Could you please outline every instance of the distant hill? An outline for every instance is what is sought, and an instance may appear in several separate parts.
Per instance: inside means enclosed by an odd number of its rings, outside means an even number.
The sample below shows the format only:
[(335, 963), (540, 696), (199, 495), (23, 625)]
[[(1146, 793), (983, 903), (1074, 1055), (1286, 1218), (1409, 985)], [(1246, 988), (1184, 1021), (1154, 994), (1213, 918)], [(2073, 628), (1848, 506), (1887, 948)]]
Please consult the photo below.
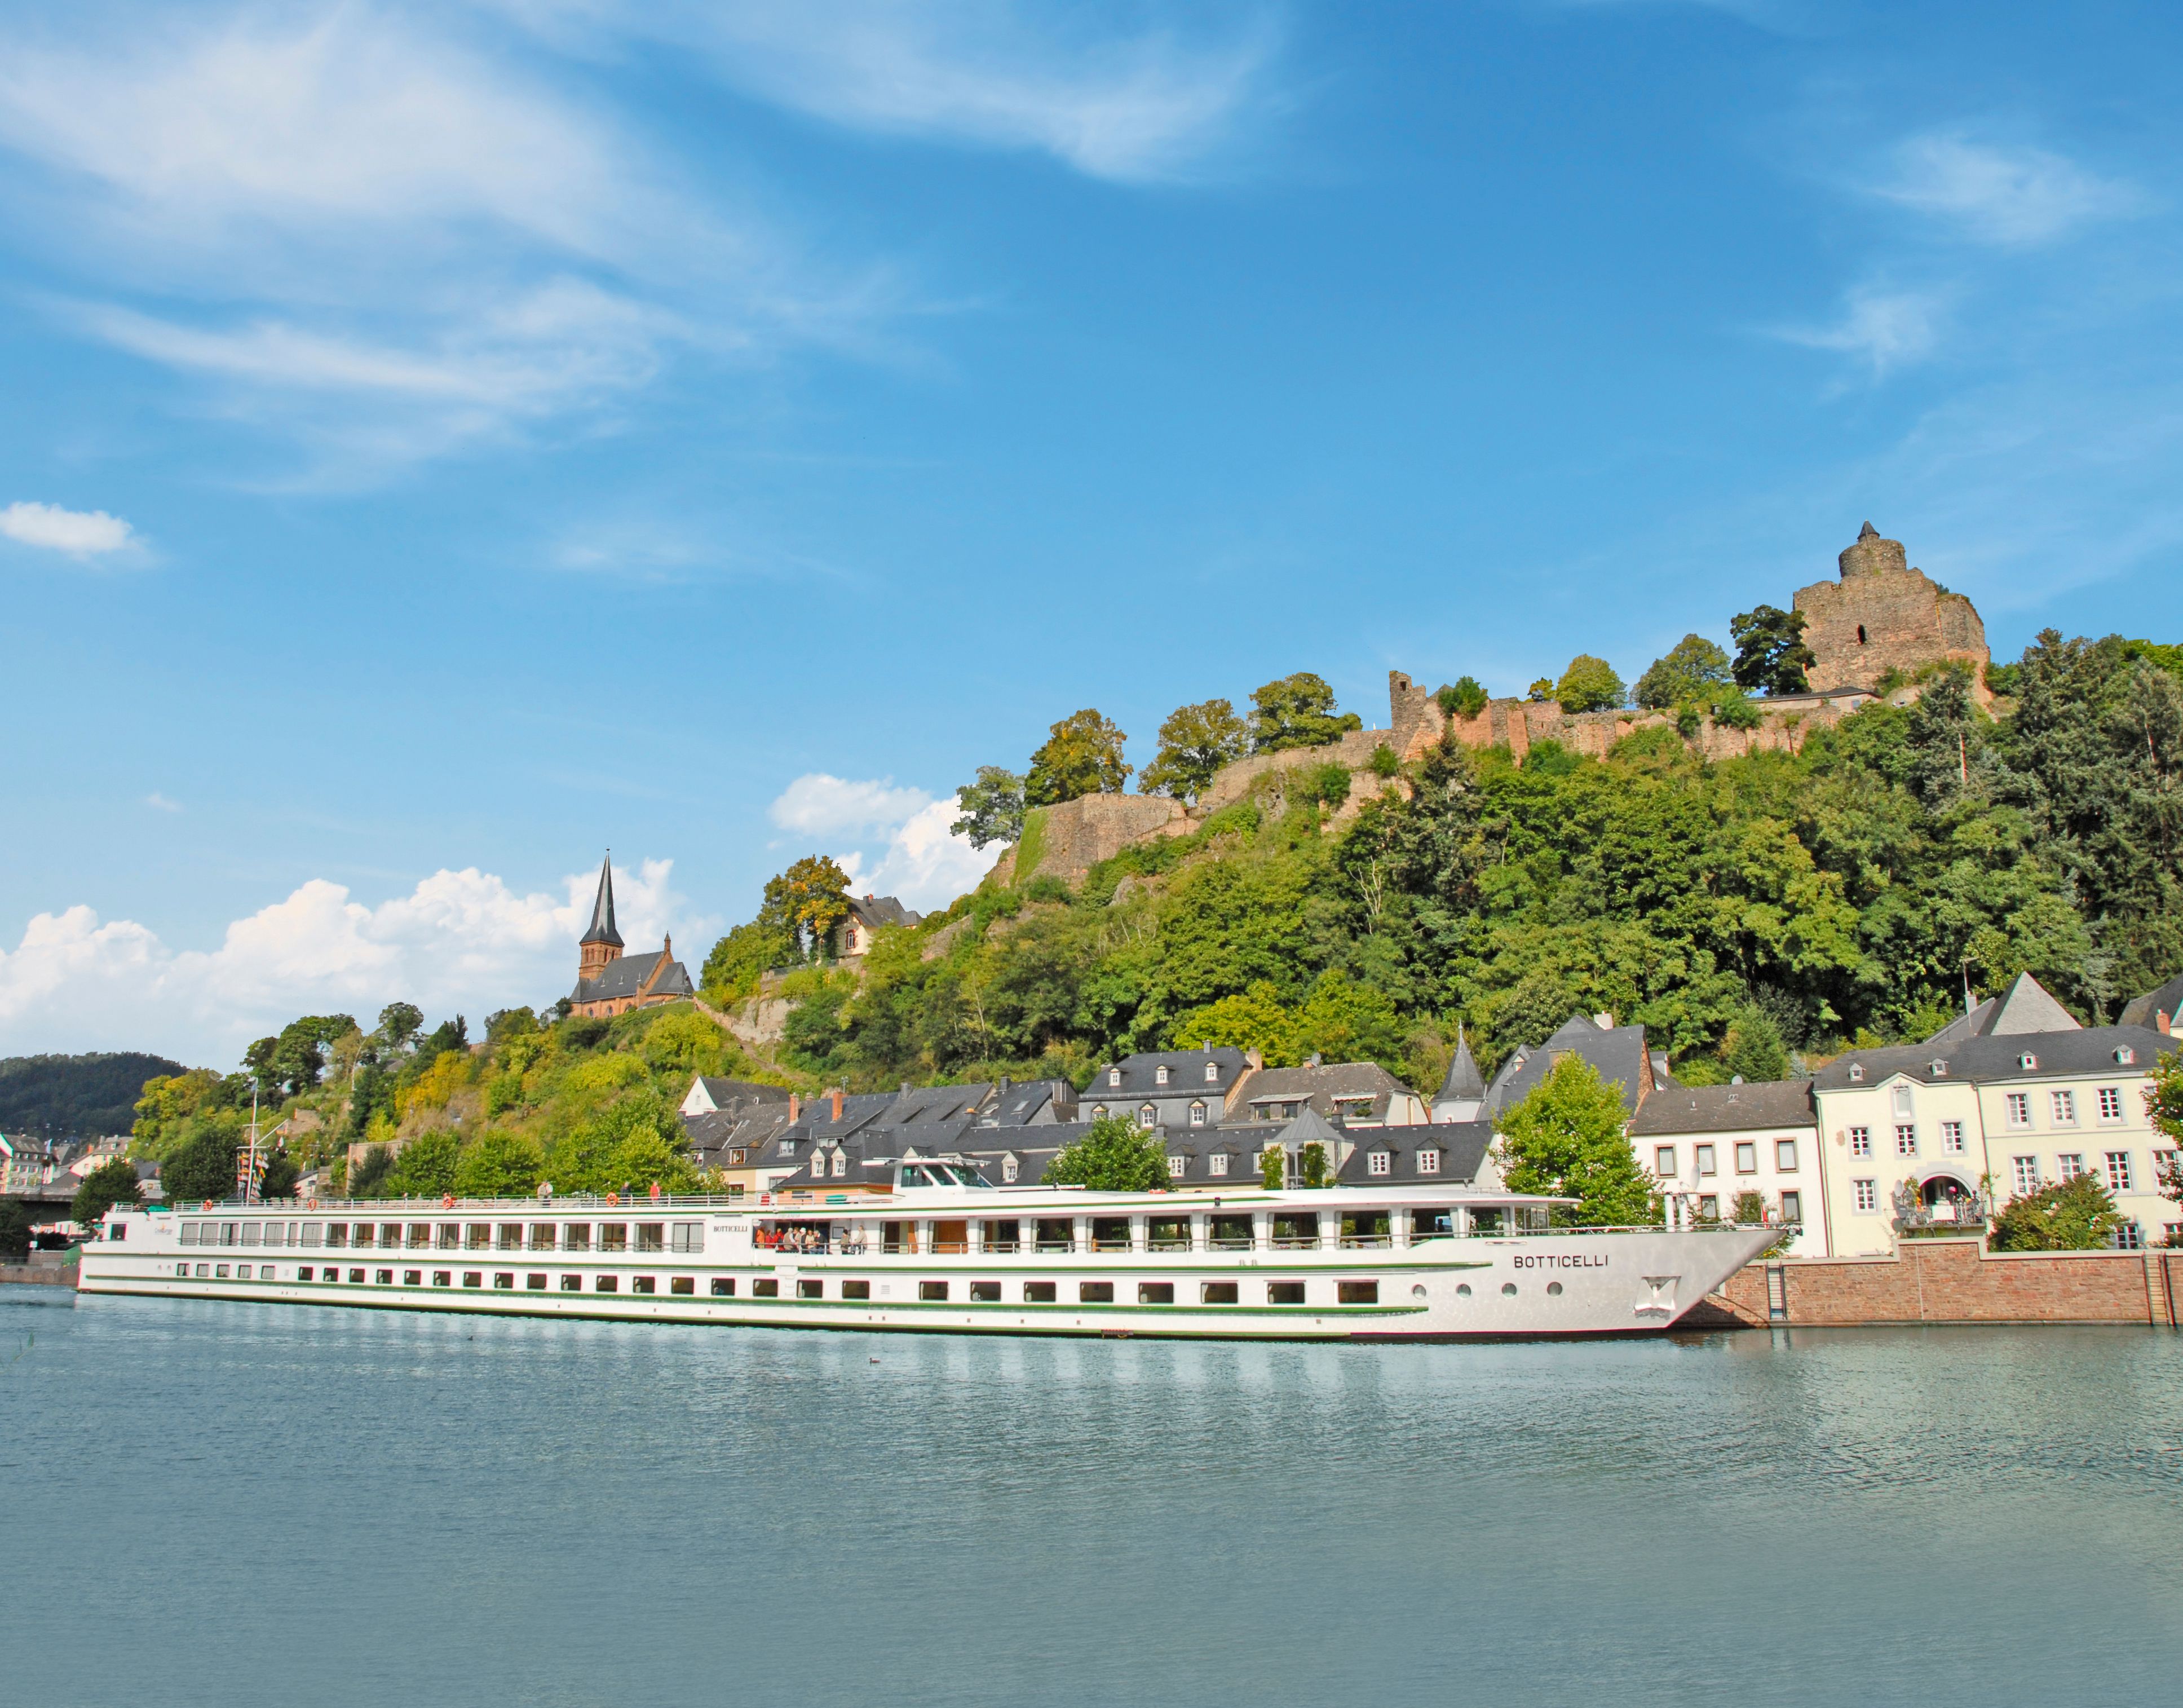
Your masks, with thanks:
[(64, 1055), (53, 1054), (0, 1059), (0, 1132), (53, 1139), (129, 1133), (134, 1117), (134, 1106), (147, 1078), (185, 1073), (182, 1064), (147, 1054), (124, 1052)]

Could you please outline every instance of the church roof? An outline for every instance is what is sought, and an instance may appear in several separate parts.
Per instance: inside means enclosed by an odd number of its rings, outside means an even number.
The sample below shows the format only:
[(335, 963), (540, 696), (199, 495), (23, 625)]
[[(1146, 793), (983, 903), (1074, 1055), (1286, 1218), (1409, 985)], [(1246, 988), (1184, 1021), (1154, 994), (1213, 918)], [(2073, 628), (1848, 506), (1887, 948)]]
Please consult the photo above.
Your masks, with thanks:
[[(682, 964), (669, 958), (669, 952), (665, 949), (644, 954), (624, 955), (608, 963), (594, 979), (580, 979), (571, 999), (578, 1004), (636, 997), (641, 992), (653, 996), (680, 997), (695, 995), (695, 989)], [(666, 964), (647, 993), (647, 982), (664, 960)]]
[(590, 928), (580, 940), (580, 943), (603, 943), (619, 949), (624, 946), (624, 941), (615, 927), (610, 855), (603, 861)]

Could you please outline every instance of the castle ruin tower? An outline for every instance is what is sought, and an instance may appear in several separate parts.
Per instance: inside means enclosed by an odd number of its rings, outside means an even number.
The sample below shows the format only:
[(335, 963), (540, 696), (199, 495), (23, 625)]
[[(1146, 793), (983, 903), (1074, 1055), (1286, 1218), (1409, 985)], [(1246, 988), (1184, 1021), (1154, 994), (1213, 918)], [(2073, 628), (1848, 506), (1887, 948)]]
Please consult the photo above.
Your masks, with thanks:
[(1806, 674), (1814, 690), (1852, 687), (1872, 690), (1891, 672), (1905, 685), (1936, 664), (1960, 663), (1970, 670), (1972, 694), (1982, 702), (1991, 697), (1983, 679), (1990, 655), (1982, 622), (1969, 598), (1944, 589), (1908, 563), (1902, 542), (1881, 537), (1868, 520), (1856, 541), (1838, 555), (1839, 580), (1800, 588), (1792, 603), (1806, 619), (1803, 639), (1817, 660)]
[(596, 978), (608, 964), (622, 956), (625, 944), (615, 926), (610, 852), (603, 864), (592, 921), (580, 944), (579, 983)]

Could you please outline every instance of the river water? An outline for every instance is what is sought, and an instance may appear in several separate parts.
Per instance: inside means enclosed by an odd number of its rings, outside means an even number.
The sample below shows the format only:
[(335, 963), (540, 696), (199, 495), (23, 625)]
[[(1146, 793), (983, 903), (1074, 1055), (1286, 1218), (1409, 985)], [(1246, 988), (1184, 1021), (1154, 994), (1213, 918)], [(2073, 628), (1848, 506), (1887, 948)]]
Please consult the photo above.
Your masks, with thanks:
[(658, 1327), (114, 1299), (0, 1288), (0, 1465), (5, 1465), (0, 1698), (21, 1705), (1253, 1704), (2025, 1704), (2176, 1700), (2183, 1676), (2183, 1337), (2147, 1329), (1799, 1331), (1583, 1344), (1359, 1348), (992, 1339)]

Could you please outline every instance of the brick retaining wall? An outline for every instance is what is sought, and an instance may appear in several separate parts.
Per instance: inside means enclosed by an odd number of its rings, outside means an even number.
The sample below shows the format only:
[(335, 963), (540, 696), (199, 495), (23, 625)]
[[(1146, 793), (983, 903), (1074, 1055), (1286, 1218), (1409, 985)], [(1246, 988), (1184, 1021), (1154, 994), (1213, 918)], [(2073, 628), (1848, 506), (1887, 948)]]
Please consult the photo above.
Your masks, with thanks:
[[(1695, 1324), (1765, 1326), (1773, 1320), (1797, 1326), (1853, 1326), (1902, 1323), (2136, 1323), (2175, 1327), (2183, 1315), (2183, 1252), (1988, 1253), (1977, 1238), (1906, 1240), (1894, 1256), (1797, 1260), (1748, 1266), (1704, 1303), (1714, 1310), (1686, 1319)], [(1786, 1304), (1786, 1318), (1769, 1317), (1768, 1269), (1779, 1269)]]

